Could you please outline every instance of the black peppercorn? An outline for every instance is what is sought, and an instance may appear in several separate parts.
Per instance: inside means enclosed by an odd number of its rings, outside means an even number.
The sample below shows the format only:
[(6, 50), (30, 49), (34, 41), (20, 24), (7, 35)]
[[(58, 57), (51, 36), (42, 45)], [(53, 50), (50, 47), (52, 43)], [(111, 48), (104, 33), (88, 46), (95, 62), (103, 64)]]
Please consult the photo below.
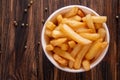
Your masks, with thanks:
[(28, 46), (23, 47), (26, 49), (27, 47)]
[(15, 23), (17, 23), (17, 21), (12, 21)]
[(21, 26), (25, 26), (24, 22), (23, 24), (22, 22)]
[(27, 12), (29, 10), (25, 9), (24, 8), (24, 12)]
[(38, 45), (40, 45), (40, 42), (38, 42)]
[(18, 25), (17, 21), (13, 21), (14, 25), (17, 26)]
[(29, 3), (28, 6), (28, 8), (32, 5)]
[(31, 6), (33, 4), (33, 0), (31, 0), (30, 2)]
[(25, 25), (28, 26), (28, 24)]
[(49, 10), (47, 9), (49, 8), (45, 8), (45, 11)]
[(42, 21), (43, 25), (45, 21), (44, 22), (44, 18)]
[(120, 17), (117, 15), (116, 18), (117, 19)]

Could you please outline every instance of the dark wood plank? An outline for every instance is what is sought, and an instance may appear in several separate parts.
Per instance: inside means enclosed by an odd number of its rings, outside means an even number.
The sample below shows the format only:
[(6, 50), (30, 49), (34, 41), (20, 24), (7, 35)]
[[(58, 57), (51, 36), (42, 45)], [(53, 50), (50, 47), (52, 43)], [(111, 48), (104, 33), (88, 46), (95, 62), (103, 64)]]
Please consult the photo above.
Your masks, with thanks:
[(120, 1), (118, 0), (117, 6), (118, 6), (116, 19), (117, 23), (116, 21), (117, 27), (116, 25), (117, 29), (117, 45), (118, 43), (117, 48), (117, 56), (116, 54), (117, 58), (117, 65), (116, 63), (117, 67), (117, 79), (119, 80), (120, 78), (119, 74), (120, 76)]
[[(1, 40), (2, 28), (2, 24), (1, 26), (2, 20), (2, 1), (0, 0), (0, 12), (1, 10), (0, 15), (0, 64), (2, 62), (1, 57), (2, 52), (1, 49)], [(0, 65), (0, 75), (1, 75), (3, 74), (1, 73), (2, 71), (2, 67)], [(0, 76), (0, 80), (1, 80), (1, 76)]]
[[(116, 44), (117, 46), (116, 41), (117, 32), (116, 34), (117, 27), (116, 26), (116, 21), (115, 17), (117, 14), (117, 9), (116, 11), (117, 5), (116, 6), (117, 2), (118, 1), (112, 0), (105, 0), (107, 1), (102, 0), (98, 2), (93, 4), (94, 5), (93, 7), (94, 9), (97, 3), (98, 8), (97, 6), (96, 11), (97, 12), (101, 14), (99, 15), (104, 15), (108, 17), (107, 23), (109, 31), (110, 31), (110, 41), (109, 52), (108, 50), (107, 54), (101, 63), (91, 71), (93, 71), (93, 78), (91, 79), (96, 80), (114, 80), (118, 79), (116, 77), (117, 72), (116, 67), (116, 53), (117, 55), (116, 48)], [(107, 4), (108, 3), (110, 4)], [(113, 10), (115, 11), (112, 11)]]
[[(35, 54), (34, 45), (35, 47), (34, 40), (33, 31), (34, 29), (32, 25), (29, 23), (33, 23), (32, 22), (27, 20), (33, 20), (31, 15), (30, 13), (28, 17), (25, 13), (24, 15), (24, 9), (28, 6), (26, 6), (28, 2), (27, 0), (23, 1), (17, 0), (16, 1), (12, 0), (6, 1), (8, 0), (3, 0), (2, 3), (2, 7), (3, 5), (4, 9), (2, 9), (2, 42), (2, 53), (3, 53), (1, 58), (2, 62), (1, 61), (2, 70), (1, 79), (4, 80), (9, 80), (7, 79), (16, 80), (31, 80), (29, 79), (35, 80), (37, 79), (36, 74), (36, 63)], [(31, 26), (27, 27), (22, 27), (21, 25), (23, 22), (27, 23)], [(18, 27), (14, 27), (13, 23), (13, 19), (14, 20), (18, 21)], [(25, 45), (27, 45), (27, 47), (25, 50)], [(30, 12), (32, 9), (33, 8), (30, 8)]]

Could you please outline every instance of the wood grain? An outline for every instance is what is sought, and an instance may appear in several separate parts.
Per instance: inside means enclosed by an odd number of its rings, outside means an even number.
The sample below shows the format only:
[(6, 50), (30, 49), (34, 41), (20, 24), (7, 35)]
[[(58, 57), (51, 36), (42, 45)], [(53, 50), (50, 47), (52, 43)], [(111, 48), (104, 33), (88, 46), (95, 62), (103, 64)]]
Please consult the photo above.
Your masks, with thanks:
[[(120, 29), (120, 1), (118, 0), (34, 0), (34, 1), (33, 5), (29, 8), (27, 13), (24, 12), (24, 9), (26, 9), (28, 4), (31, 0), (0, 0), (0, 80), (120, 80)], [(50, 62), (44, 54), (41, 44), (41, 32), (43, 25), (44, 21), (56, 10), (67, 5), (81, 5), (86, 6), (91, 8), (101, 15), (104, 15), (108, 17), (107, 23), (109, 31), (110, 31), (110, 42), (109, 49), (106, 55), (100, 64), (91, 70), (87, 72), (79, 73), (70, 73), (62, 71), (58, 69), (52, 64)], [(17, 27), (14, 26), (13, 21), (15, 20), (19, 23)], [(22, 23), (29, 24), (29, 26), (21, 26)], [(116, 16), (119, 16), (119, 18), (116, 18)], [(47, 8), (47, 10), (44, 9)]]

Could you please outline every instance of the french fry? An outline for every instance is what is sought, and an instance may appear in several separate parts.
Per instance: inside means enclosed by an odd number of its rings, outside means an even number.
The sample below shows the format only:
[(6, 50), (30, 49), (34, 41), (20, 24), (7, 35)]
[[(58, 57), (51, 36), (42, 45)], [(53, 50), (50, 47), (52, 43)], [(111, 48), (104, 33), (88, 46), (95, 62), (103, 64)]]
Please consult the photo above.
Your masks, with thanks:
[[(107, 17), (105, 16), (91, 16), (91, 21), (92, 19), (93, 23), (105, 23), (107, 21)], [(82, 18), (83, 21), (87, 21), (87, 18), (85, 17)], [(88, 15), (89, 15), (89, 14), (88, 13)]]
[[(74, 59), (76, 57), (77, 53), (81, 50), (82, 46), (80, 44), (76, 44), (72, 51), (71, 50), (71, 55)], [(73, 68), (74, 62), (73, 61), (69, 61), (69, 67), (72, 68)]]
[(52, 37), (52, 31), (48, 29), (47, 30), (46, 28), (45, 33), (48, 37)]
[(94, 41), (92, 45), (94, 45), (99, 42), (101, 42), (102, 44), (103, 39), (101, 38), (97, 39), (99, 40)]
[(80, 17), (84, 17), (86, 15), (84, 13), (80, 8), (77, 13)]
[(63, 18), (61, 14), (59, 14), (56, 19), (57, 19), (58, 23), (61, 23)]
[(82, 20), (84, 22), (86, 22), (86, 17), (83, 17)]
[(89, 71), (90, 69), (90, 62), (87, 60), (83, 60), (82, 63), (82, 65), (85, 70), (85, 71)]
[[(54, 30), (57, 30), (60, 31), (60, 27), (62, 24), (61, 24), (62, 22), (60, 24), (59, 23), (57, 27), (56, 26)], [(62, 20), (63, 21), (63, 20)]]
[(96, 56), (97, 52), (99, 52), (101, 49), (102, 43), (101, 42), (97, 42), (93, 45), (92, 45), (85, 57), (87, 60), (91, 60)]
[(103, 43), (102, 41), (102, 46), (100, 46), (104, 49), (106, 46), (107, 48), (108, 42), (104, 41)]
[(49, 37), (46, 35), (44, 35), (44, 37), (47, 45), (48, 44), (49, 44), (51, 40), (50, 37)]
[(99, 49), (99, 53), (98, 51), (93, 61), (97, 59), (107, 46), (109, 44), (106, 42), (102, 42), (102, 45), (100, 51)]
[(75, 41), (72, 40), (68, 42), (69, 47), (72, 48), (76, 45)]
[(58, 46), (62, 44), (67, 41), (67, 38), (57, 38), (59, 39), (54, 39), (49, 42), (54, 46)]
[(81, 28), (79, 28), (75, 31), (78, 33), (93, 33), (94, 32), (93, 29)]
[(69, 17), (75, 16), (76, 15), (78, 11), (78, 7), (73, 7), (70, 11), (64, 14), (64, 17), (68, 18)]
[(49, 44), (47, 45), (46, 46), (46, 50), (51, 51), (55, 48), (50, 44)]
[(49, 21), (46, 23), (46, 28), (52, 30), (57, 26), (53, 23), (54, 22)]
[(68, 44), (62, 43), (64, 44), (60, 44), (62, 45), (60, 46), (62, 50), (68, 50)]
[(89, 28), (94, 30), (94, 32), (96, 32), (95, 27), (93, 23), (92, 17), (89, 13), (87, 16), (86, 14), (86, 21)]
[(75, 20), (80, 22), (81, 21), (81, 17), (77, 15), (74, 16), (67, 19)]
[(94, 41), (100, 38), (100, 34), (96, 33), (80, 33), (80, 37), (81, 36), (92, 41)]
[(98, 32), (100, 35), (100, 39), (101, 37), (104, 41), (105, 35), (106, 37), (106, 32), (104, 28), (100, 28), (99, 27)]
[(74, 29), (75, 28), (82, 28), (80, 27), (85, 28), (86, 27), (86, 23), (84, 22), (80, 22), (75, 20), (67, 19), (63, 19), (62, 23), (69, 25), (70, 27)]
[(80, 36), (80, 35), (73, 31), (73, 29), (71, 29), (68, 25), (64, 24), (62, 24), (64, 25), (60, 27), (61, 31), (65, 34), (66, 34), (66, 36), (70, 37), (72, 39), (77, 42), (81, 44), (85, 44), (83, 45), (88, 44), (92, 43), (92, 41), (91, 41)]
[(102, 26), (103, 28), (102, 23), (94, 23), (96, 29), (102, 28)]
[(71, 52), (72, 57), (75, 58), (78, 52), (81, 50), (82, 46), (83, 45), (78, 44), (77, 43)]
[(59, 30), (53, 30), (52, 33), (52, 37), (55, 38), (65, 37), (63, 33)]
[(53, 54), (53, 58), (60, 64), (64, 66), (67, 66), (68, 61), (56, 54)]
[(70, 53), (71, 53), (71, 52), (73, 48), (68, 47), (68, 48), (67, 52)]
[(71, 55), (71, 54), (65, 51), (60, 49), (61, 48), (55, 47), (55, 49), (53, 50), (55, 54), (57, 54), (62, 57), (66, 59), (74, 62), (75, 60)]
[(83, 46), (83, 47), (77, 55), (74, 63), (74, 68), (76, 69), (80, 69), (81, 67), (82, 61), (84, 57), (89, 49), (91, 45), (90, 43), (89, 45), (87, 45)]
[(59, 32), (60, 28), (59, 25), (60, 27), (60, 23), (54, 30), (58, 30)]
[(92, 16), (93, 22), (96, 23), (105, 23), (107, 21), (107, 17), (105, 16)]

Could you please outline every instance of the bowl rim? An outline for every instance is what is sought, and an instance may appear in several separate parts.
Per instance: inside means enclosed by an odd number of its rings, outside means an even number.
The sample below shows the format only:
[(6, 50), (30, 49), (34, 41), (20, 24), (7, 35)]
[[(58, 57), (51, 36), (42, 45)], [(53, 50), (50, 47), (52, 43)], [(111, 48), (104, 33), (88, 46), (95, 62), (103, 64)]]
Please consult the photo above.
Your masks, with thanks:
[[(94, 15), (98, 16), (100, 15), (93, 10), (92, 9), (85, 6), (79, 5), (70, 5), (68, 6), (67, 6), (60, 8), (55, 11), (49, 16), (45, 22), (45, 24), (43, 26), (41, 36), (41, 41), (43, 50), (45, 54), (49, 60), (54, 66), (63, 71), (68, 72), (77, 73), (81, 72), (85, 72), (86, 71), (82, 68), (77, 70), (76, 69), (64, 68), (60, 66), (57, 64), (56, 65), (57, 62), (53, 59), (51, 60), (50, 56), (47, 52), (45, 48), (46, 44), (44, 43), (46, 43), (44, 37), (45, 28), (46, 22), (52, 19), (52, 17), (63, 10), (65, 10), (73, 7), (77, 7), (81, 9), (85, 9), (93, 13)], [(106, 23), (103, 23), (103, 27), (105, 28), (106, 32), (106, 37), (108, 44), (108, 46), (106, 48), (97, 60), (94, 61), (90, 66), (90, 70), (96, 66), (100, 63), (107, 53), (110, 41), (110, 34), (107, 26)], [(52, 61), (53, 60), (55, 61)]]

